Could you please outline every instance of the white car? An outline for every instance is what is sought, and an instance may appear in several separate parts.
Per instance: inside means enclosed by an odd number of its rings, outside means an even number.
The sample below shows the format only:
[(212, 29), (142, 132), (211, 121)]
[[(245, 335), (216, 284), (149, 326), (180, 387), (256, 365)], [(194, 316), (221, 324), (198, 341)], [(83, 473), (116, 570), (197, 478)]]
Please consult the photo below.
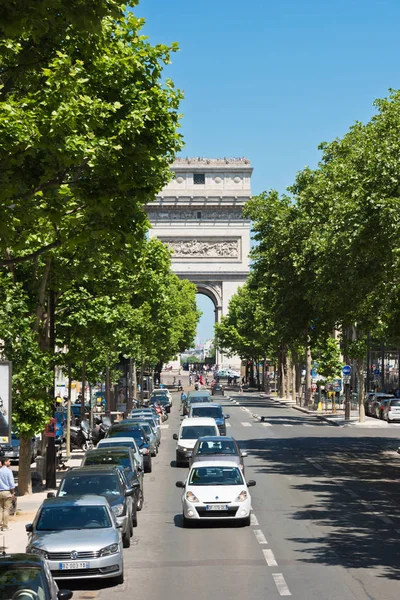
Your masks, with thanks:
[(189, 460), (196, 442), (198, 438), (205, 436), (219, 436), (220, 434), (215, 419), (211, 418), (199, 417), (201, 418), (185, 418), (180, 427), (179, 435), (173, 433), (173, 439), (177, 440), (176, 453), (176, 466), (178, 467), (186, 465), (189, 465)]
[(201, 521), (230, 520), (240, 523), (245, 526), (250, 525), (251, 507), (251, 498), (248, 488), (257, 484), (254, 480), (250, 480), (246, 483), (241, 470), (235, 462), (215, 459), (208, 461), (198, 461), (193, 463), (186, 481), (176, 481), (176, 486), (183, 489), (182, 502), (183, 523), (184, 527), (190, 527), (192, 523)]
[(96, 448), (114, 447), (123, 446), (132, 448), (135, 460), (142, 470), (143, 472), (143, 456), (140, 452), (135, 441), (132, 437), (114, 437), (109, 438), (105, 438), (99, 441)]
[(216, 373), (217, 377), (224, 378), (230, 377), (231, 378), (240, 377), (240, 373), (237, 371), (230, 369), (223, 369), (219, 371)]

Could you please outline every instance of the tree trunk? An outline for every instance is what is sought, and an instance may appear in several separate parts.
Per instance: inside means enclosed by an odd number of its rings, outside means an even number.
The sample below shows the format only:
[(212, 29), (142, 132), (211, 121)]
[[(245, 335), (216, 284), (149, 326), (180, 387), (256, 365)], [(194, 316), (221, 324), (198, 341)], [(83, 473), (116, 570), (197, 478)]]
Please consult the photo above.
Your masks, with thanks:
[(296, 371), (296, 403), (298, 399), (299, 406), (300, 404), (301, 406), (302, 385), (301, 379), (302, 377), (301, 372), (302, 374), (302, 367), (301, 363), (297, 362), (296, 363), (295, 367)]
[(357, 360), (356, 365), (358, 377), (359, 387), (359, 422), (365, 422), (365, 402), (364, 404), (365, 397), (364, 374), (364, 369), (365, 365), (363, 360)]
[(282, 398), (286, 398), (287, 392), (287, 383), (286, 362), (286, 354), (282, 347), (281, 354), (281, 392), (280, 397)]
[(290, 393), (293, 388), (294, 388), (292, 378), (292, 369), (291, 358), (289, 352), (287, 352), (286, 359), (286, 364), (287, 384), (287, 390), (286, 397), (289, 401), (290, 397)]
[(295, 402), (296, 402), (296, 380), (297, 374), (295, 360), (295, 358), (292, 354), (292, 401)]
[(31, 436), (24, 436), (20, 435), (20, 454), (19, 458), (18, 481), (18, 495), (21, 496), (32, 493), (31, 474)]
[(305, 407), (308, 407), (310, 403), (312, 390), (311, 387), (311, 375), (312, 363), (311, 350), (309, 346), (308, 346), (306, 350), (306, 375), (305, 398)]
[(72, 380), (71, 365), (69, 362), (68, 369), (68, 392), (67, 409), (67, 413), (66, 446), (66, 458), (69, 459), (71, 454), (70, 449), (71, 415), (71, 386)]

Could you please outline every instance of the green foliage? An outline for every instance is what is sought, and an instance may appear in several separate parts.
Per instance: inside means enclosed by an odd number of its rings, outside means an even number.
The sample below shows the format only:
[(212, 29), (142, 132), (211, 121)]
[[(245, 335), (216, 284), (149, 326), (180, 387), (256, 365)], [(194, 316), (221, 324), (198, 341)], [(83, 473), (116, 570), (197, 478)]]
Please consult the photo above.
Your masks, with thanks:
[(343, 364), (341, 358), (341, 350), (338, 341), (329, 336), (328, 338), (319, 340), (316, 343), (313, 348), (313, 356), (314, 362), (317, 367), (318, 375), (329, 381), (341, 376), (341, 369)]

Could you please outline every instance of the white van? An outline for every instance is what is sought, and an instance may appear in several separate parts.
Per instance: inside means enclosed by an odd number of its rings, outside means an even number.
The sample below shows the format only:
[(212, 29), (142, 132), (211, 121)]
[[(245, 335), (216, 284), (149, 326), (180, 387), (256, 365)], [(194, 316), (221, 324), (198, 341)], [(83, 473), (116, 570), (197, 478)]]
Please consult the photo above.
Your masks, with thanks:
[(201, 418), (185, 418), (180, 427), (179, 435), (175, 434), (173, 435), (173, 439), (177, 440), (176, 455), (176, 466), (178, 467), (188, 465), (195, 444), (198, 438), (204, 436), (219, 436), (220, 434), (215, 419), (211, 418), (199, 417)]

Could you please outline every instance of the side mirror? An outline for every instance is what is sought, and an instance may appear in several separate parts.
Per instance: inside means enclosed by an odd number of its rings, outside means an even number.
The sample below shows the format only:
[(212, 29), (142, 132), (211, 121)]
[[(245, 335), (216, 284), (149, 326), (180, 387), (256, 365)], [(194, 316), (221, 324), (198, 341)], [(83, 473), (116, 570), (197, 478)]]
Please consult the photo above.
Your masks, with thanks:
[(178, 440), (178, 434), (174, 433), (176, 434), (173, 434), (173, 438), (174, 440)]
[(224, 415), (225, 419), (229, 419), (230, 418), (230, 414), (226, 414)]
[(56, 496), (55, 492), (48, 492), (47, 494), (47, 498), (55, 498)]
[(176, 487), (179, 488), (183, 488), (185, 487), (185, 483), (182, 481), (177, 481), (176, 483)]
[(256, 486), (256, 481), (254, 480), (249, 480), (247, 483), (247, 487), (252, 487)]
[(134, 492), (134, 489), (132, 488), (127, 488), (124, 493), (125, 497), (128, 497), (133, 496)]
[(248, 455), (248, 453), (246, 452), (241, 452), (240, 456), (243, 458), (247, 457)]
[(73, 592), (69, 590), (60, 590), (57, 592), (57, 596), (58, 600), (69, 600), (72, 598), (73, 594)]
[(25, 527), (26, 532), (28, 533), (32, 533), (33, 531), (33, 524), (27, 524)]
[(123, 528), (123, 524), (121, 523), (119, 523), (117, 522), (116, 526), (119, 530)]

